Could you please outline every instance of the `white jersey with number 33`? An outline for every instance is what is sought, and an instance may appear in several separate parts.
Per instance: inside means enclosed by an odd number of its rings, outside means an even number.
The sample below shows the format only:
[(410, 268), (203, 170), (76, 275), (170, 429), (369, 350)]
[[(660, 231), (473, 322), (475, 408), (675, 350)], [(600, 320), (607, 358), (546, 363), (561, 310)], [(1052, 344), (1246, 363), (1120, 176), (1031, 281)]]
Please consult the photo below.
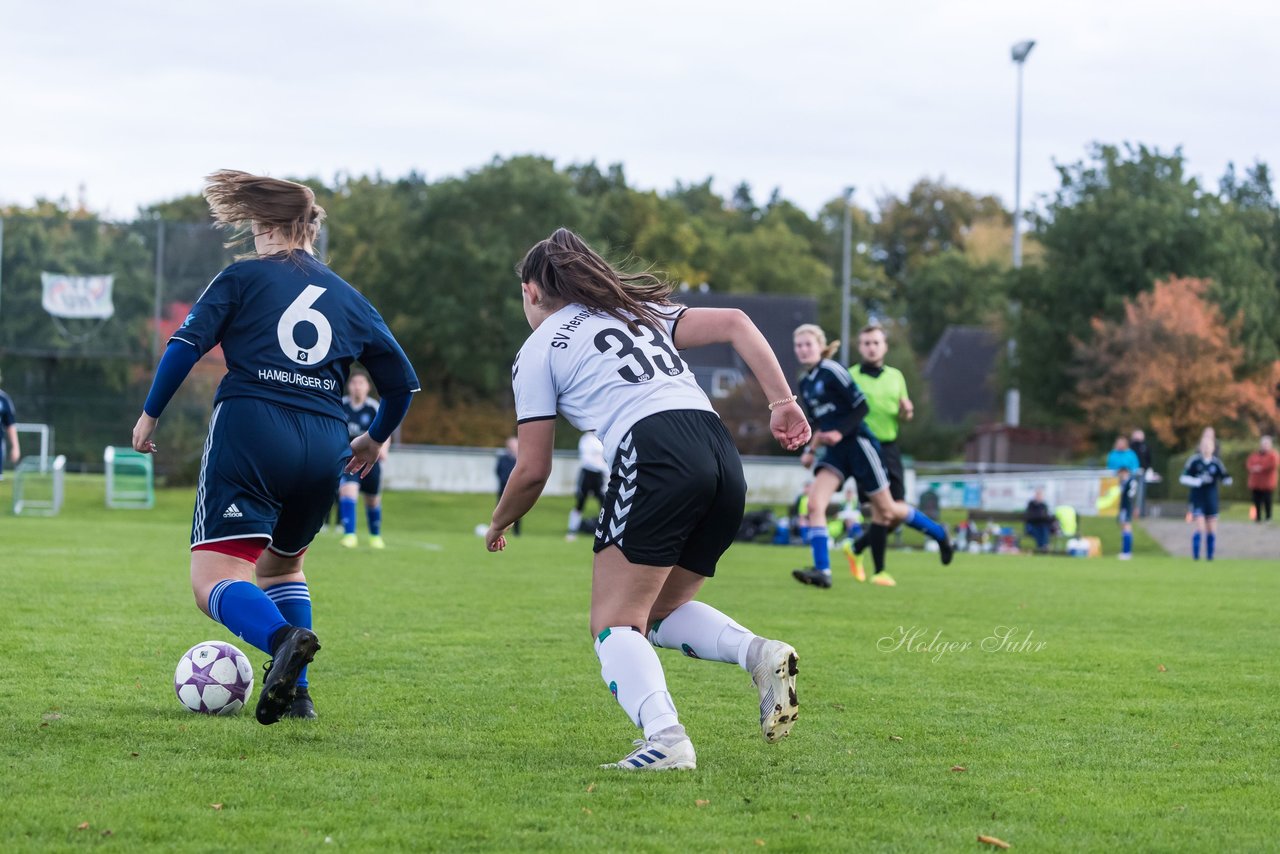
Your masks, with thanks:
[(680, 357), (673, 343), (674, 330), (684, 306), (652, 306), (667, 319), (659, 328), (641, 324), (634, 334), (620, 320), (572, 303), (547, 318), (524, 343), (513, 366), (513, 385), (518, 423), (554, 418), (559, 411), (579, 430), (595, 429), (605, 447), (605, 458), (611, 465), (620, 441), (634, 424), (649, 415), (672, 410), (715, 411), (685, 362)]

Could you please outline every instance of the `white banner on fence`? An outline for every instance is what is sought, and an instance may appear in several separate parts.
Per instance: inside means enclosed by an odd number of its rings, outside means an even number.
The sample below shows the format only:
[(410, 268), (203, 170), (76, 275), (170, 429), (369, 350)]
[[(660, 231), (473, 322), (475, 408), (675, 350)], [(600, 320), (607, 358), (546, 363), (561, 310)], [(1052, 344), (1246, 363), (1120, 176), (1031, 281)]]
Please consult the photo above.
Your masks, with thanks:
[(42, 303), (45, 310), (54, 317), (79, 319), (90, 318), (106, 319), (114, 315), (112, 296), (114, 275), (78, 276), (41, 272), (43, 291)]
[(1055, 471), (984, 475), (966, 474), (933, 476), (917, 473), (915, 499), (920, 504), (924, 493), (931, 492), (937, 496), (939, 507), (1012, 512), (1024, 510), (1037, 489), (1043, 489), (1047, 506), (1071, 505), (1081, 516), (1114, 516), (1118, 510), (1119, 486), (1114, 474), (1104, 470), (1071, 472)]

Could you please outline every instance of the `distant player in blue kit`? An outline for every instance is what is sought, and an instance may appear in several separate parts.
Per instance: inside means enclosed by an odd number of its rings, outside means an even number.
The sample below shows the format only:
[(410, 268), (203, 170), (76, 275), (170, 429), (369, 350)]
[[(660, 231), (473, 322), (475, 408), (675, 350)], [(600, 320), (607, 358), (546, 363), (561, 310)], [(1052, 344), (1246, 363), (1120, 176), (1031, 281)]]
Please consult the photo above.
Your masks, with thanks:
[[(382, 512), (381, 495), (382, 461), (387, 457), (387, 446), (384, 445), (378, 461), (363, 478), (355, 474), (342, 473), (339, 491), (339, 514), (344, 533), (340, 545), (350, 548), (356, 547), (357, 495), (364, 495), (370, 547), (377, 549), (386, 548), (381, 533)], [(351, 375), (347, 385), (348, 394), (342, 401), (347, 423), (349, 437), (353, 440), (366, 432), (375, 420), (379, 409), (379, 402), (369, 397), (370, 383), (366, 374), (356, 372)]]
[(1133, 529), (1132, 523), (1139, 485), (1139, 476), (1127, 466), (1121, 466), (1117, 471), (1119, 483), (1119, 507), (1117, 520), (1122, 530), (1122, 550), (1118, 557), (1122, 560), (1129, 560), (1132, 556)]
[(1205, 558), (1211, 562), (1214, 558), (1219, 507), (1219, 483), (1231, 484), (1232, 480), (1222, 462), (1215, 454), (1216, 443), (1213, 428), (1206, 428), (1200, 439), (1198, 451), (1189, 458), (1179, 481), (1191, 489), (1189, 498), (1193, 519), (1196, 527), (1192, 537), (1192, 558), (1198, 560), (1200, 556), (1202, 537), (1205, 545)]
[[(133, 448), (146, 454), (158, 450), (152, 438), (163, 409), (201, 356), (220, 343), (228, 369), (216, 394), (198, 482), (191, 538), (191, 582), (198, 608), (271, 657), (255, 709), (258, 722), (270, 725), (283, 717), (314, 718), (316, 713), (307, 688), (306, 667), (321, 646), (311, 628), (311, 602), (303, 567), (304, 553), (324, 522), (341, 472), (365, 476), (378, 461), (387, 440), (406, 412), (419, 382), (406, 356), (371, 303), (312, 255), (323, 214), (310, 187), (225, 169), (209, 176), (204, 194), (218, 226), (236, 229), (239, 240), (253, 239), (258, 258), (235, 262), (213, 279), (167, 346), (133, 435)], [(382, 404), (367, 431), (350, 441), (340, 397), (353, 359), (365, 366), (383, 394)]]
[[(9, 462), (15, 467), (21, 458), (19, 440), (16, 427), (16, 411), (10, 396), (0, 389), (0, 428), (3, 432), (3, 436), (0, 440), (0, 446), (6, 449)], [(3, 480), (4, 462), (4, 456), (0, 456), (0, 480)]]
[(892, 497), (887, 470), (877, 441), (864, 422), (868, 409), (867, 401), (845, 367), (830, 359), (837, 345), (827, 346), (825, 333), (816, 324), (798, 326), (793, 335), (795, 354), (805, 372), (800, 381), (800, 399), (813, 425), (812, 438), (801, 459), (805, 467), (813, 467), (815, 474), (809, 502), (809, 523), (813, 532), (810, 541), (815, 564), (810, 568), (793, 570), (792, 576), (802, 583), (828, 589), (832, 585), (826, 515), (830, 500), (851, 477), (872, 507), (872, 523), (887, 530), (902, 522), (938, 541), (943, 565), (950, 564), (953, 552), (946, 529), (913, 507)]

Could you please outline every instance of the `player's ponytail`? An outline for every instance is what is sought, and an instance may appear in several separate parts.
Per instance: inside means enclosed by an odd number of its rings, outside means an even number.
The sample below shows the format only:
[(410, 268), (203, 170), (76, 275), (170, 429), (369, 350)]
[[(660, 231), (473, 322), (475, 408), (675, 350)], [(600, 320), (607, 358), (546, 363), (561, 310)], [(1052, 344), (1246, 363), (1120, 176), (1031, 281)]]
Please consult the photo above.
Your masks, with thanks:
[(326, 214), (323, 208), (317, 204), (314, 191), (305, 185), (285, 180), (253, 175), (242, 171), (225, 169), (207, 175), (204, 195), (217, 226), (233, 230), (233, 235), (226, 245), (230, 247), (241, 246), (252, 239), (251, 226), (255, 224), (279, 230), (288, 246), (311, 252)]
[(638, 331), (633, 317), (656, 326), (662, 320), (647, 304), (669, 305), (673, 286), (652, 272), (621, 273), (593, 250), (580, 236), (565, 228), (559, 228), (549, 237), (535, 244), (527, 253), (517, 269), (522, 281), (536, 283), (549, 298), (566, 304), (576, 303), (609, 315), (625, 323), (632, 332)]
[(839, 351), (841, 341), (837, 340), (828, 344), (825, 333), (820, 326), (813, 324), (803, 324), (795, 329), (793, 333), (793, 341), (803, 335), (812, 335), (817, 342), (823, 359), (830, 359)]

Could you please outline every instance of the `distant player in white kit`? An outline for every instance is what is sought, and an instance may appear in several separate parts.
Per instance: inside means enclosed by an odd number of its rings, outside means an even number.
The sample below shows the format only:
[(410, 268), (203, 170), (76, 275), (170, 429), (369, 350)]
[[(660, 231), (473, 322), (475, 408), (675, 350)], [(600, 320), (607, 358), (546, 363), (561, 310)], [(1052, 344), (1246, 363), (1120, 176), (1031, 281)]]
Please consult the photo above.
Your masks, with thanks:
[(604, 507), (604, 492), (605, 476), (608, 470), (603, 443), (594, 431), (586, 431), (580, 438), (578, 447), (579, 457), (579, 470), (575, 500), (575, 508), (570, 511), (566, 539), (571, 541), (575, 539), (581, 527), (583, 510), (588, 496), (594, 496), (600, 509)]
[(692, 600), (733, 540), (742, 520), (746, 488), (741, 462), (729, 434), (676, 349), (729, 342), (758, 379), (769, 400), (771, 431), (783, 446), (794, 451), (810, 437), (808, 424), (768, 343), (744, 313), (733, 309), (687, 308), (670, 303), (671, 285), (650, 274), (620, 274), (574, 233), (561, 228), (529, 251), (519, 269), (524, 310), (533, 331), (512, 367), (521, 454), (485, 538), (490, 552), (506, 548), (505, 530), (535, 504), (550, 474), (557, 411), (578, 427), (598, 430), (612, 472), (595, 541), (590, 622), (604, 683), (644, 736), (629, 755), (604, 767), (632, 770), (692, 769), (697, 765), (693, 745), (681, 724), (654, 647), (680, 649), (691, 657), (736, 664), (751, 674), (760, 694), (760, 730), (771, 743), (789, 734), (797, 714), (795, 649), (783, 642), (759, 637), (708, 605)]

